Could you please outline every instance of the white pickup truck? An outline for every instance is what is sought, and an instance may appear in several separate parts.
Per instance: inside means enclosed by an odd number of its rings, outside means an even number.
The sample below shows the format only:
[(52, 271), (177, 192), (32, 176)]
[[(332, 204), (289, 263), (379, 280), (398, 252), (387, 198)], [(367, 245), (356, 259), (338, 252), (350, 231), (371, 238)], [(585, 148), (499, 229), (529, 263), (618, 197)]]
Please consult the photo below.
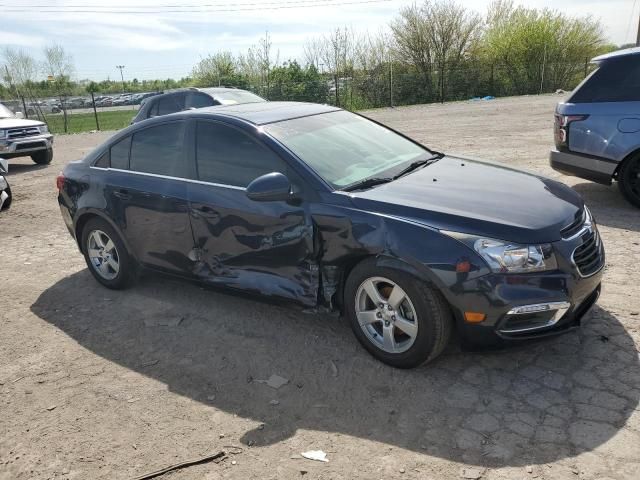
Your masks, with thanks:
[(30, 156), (35, 163), (40, 164), (49, 164), (53, 157), (53, 136), (49, 133), (47, 125), (40, 121), (21, 118), (21, 115), (16, 115), (8, 108), (0, 103), (0, 157), (7, 159), (24, 156)]

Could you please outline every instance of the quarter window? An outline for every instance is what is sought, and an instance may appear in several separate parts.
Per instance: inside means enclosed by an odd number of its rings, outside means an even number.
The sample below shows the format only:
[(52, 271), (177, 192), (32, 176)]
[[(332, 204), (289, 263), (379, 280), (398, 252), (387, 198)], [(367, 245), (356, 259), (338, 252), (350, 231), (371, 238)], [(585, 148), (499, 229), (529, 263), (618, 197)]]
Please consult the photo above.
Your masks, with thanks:
[(232, 127), (218, 123), (206, 122), (198, 122), (196, 138), (196, 157), (199, 180), (215, 183), (244, 187), (259, 176), (273, 172), (287, 173), (286, 163), (269, 149), (248, 135)]
[(129, 157), (131, 142), (131, 136), (128, 136), (111, 146), (110, 151), (110, 167), (112, 168), (125, 170), (129, 169)]
[(184, 122), (172, 122), (151, 127), (134, 133), (131, 148), (131, 170), (135, 171), (175, 177), (188, 177), (184, 152), (184, 136), (185, 126)]
[(216, 105), (217, 103), (208, 95), (201, 93), (190, 93), (187, 97), (186, 108), (201, 108)]
[(603, 62), (600, 66), (582, 85), (577, 88), (570, 101), (576, 103), (640, 101), (640, 60), (633, 56), (610, 59)]
[(185, 94), (172, 94), (159, 99), (158, 104), (158, 115), (165, 115), (173, 113), (184, 110), (185, 98)]

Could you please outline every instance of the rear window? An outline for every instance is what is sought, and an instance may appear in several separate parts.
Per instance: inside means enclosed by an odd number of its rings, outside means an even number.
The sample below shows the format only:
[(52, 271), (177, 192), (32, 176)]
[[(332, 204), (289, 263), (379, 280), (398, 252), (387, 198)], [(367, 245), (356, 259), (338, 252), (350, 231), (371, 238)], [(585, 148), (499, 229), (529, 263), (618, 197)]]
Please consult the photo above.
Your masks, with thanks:
[(601, 63), (600, 67), (587, 78), (576, 90), (569, 101), (575, 103), (614, 102), (640, 101), (640, 56), (634, 55), (625, 57), (612, 59)]

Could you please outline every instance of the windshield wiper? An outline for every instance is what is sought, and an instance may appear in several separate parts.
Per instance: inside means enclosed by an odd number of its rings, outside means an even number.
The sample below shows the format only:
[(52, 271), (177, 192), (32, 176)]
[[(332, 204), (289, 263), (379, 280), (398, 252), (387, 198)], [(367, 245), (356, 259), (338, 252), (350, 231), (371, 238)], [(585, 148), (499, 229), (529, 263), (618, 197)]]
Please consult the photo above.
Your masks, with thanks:
[(423, 166), (426, 166), (436, 162), (445, 155), (436, 151), (435, 154), (429, 158), (416, 161), (413, 162), (402, 170), (391, 179), (395, 180)]
[(346, 191), (351, 191), (368, 188), (381, 184), (387, 183), (393, 181), (395, 178), (387, 177), (371, 177), (360, 181), (346, 187), (341, 190)]

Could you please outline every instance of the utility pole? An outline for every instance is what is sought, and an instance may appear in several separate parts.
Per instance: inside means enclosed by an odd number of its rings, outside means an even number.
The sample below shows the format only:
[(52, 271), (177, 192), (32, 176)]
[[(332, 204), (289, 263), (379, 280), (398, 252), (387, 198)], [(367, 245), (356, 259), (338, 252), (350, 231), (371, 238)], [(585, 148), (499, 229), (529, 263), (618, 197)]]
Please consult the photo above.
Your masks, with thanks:
[(118, 68), (120, 70), (122, 85), (122, 93), (125, 93), (124, 81), (123, 76), (123, 69), (126, 67), (123, 65), (117, 65), (116, 68)]

